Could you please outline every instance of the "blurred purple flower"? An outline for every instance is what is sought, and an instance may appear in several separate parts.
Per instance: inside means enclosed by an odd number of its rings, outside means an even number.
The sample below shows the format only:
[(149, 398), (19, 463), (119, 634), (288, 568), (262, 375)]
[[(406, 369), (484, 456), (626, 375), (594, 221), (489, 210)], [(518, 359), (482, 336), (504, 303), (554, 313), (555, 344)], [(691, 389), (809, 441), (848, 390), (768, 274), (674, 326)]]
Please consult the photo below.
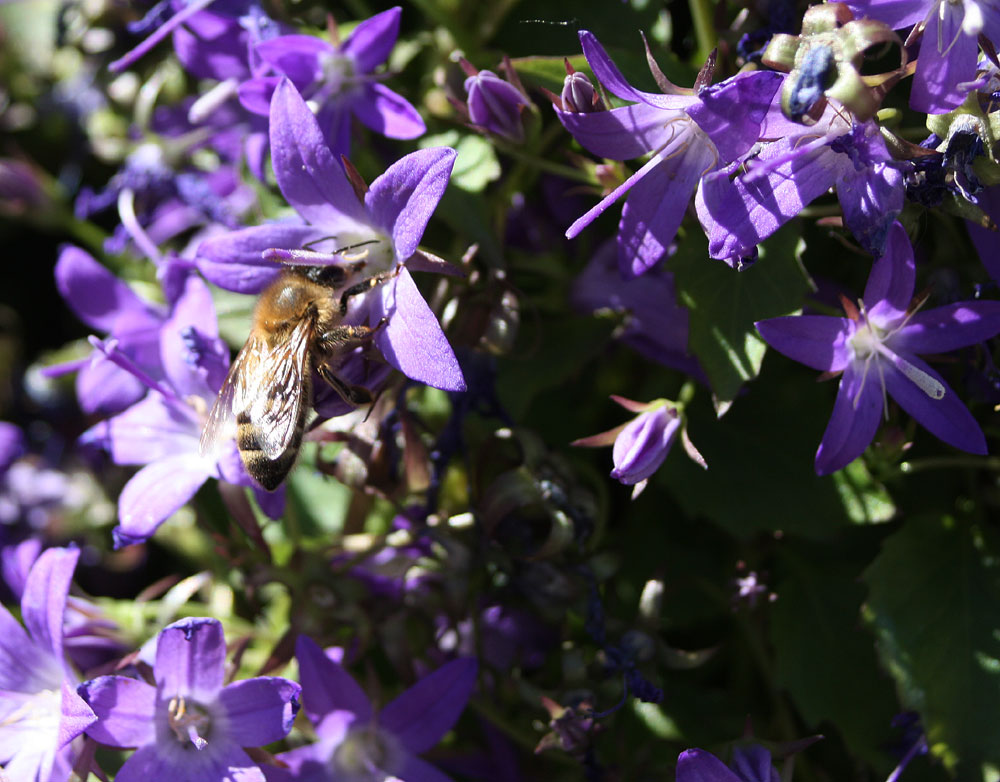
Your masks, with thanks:
[(464, 85), (467, 95), (466, 107), (470, 123), (474, 128), (493, 134), (513, 143), (521, 143), (524, 139), (524, 129), (522, 114), (525, 108), (532, 106), (529, 98), (517, 87), (488, 70), (476, 71), (469, 64), (470, 74), (466, 79)]
[(0, 475), (6, 472), (13, 462), (22, 456), (26, 450), (26, 444), (24, 434), (20, 428), (14, 424), (4, 421), (0, 421)]
[(303, 782), (332, 782), (336, 781), (373, 782), (396, 778), (410, 782), (447, 782), (448, 776), (417, 756), (434, 746), (454, 724), (462, 712), (476, 684), (477, 665), (474, 659), (462, 658), (451, 661), (424, 677), (376, 713), (369, 698), (348, 673), (309, 638), (301, 635), (295, 647), (303, 689), (302, 700), (304, 710), (315, 727), (318, 741), (278, 755), (287, 768), (265, 767), (268, 782), (299, 780)]
[(706, 173), (747, 153), (758, 140), (763, 122), (782, 79), (776, 72), (760, 71), (739, 75), (717, 85), (704, 87), (695, 94), (675, 88), (673, 95), (641, 92), (629, 84), (592, 33), (581, 30), (580, 38), (585, 56), (598, 80), (615, 96), (635, 103), (608, 111), (569, 112), (555, 108), (559, 119), (576, 140), (595, 155), (616, 160), (627, 160), (652, 154), (640, 169), (573, 224), (565, 234), (572, 239), (625, 193), (629, 192), (618, 228), (618, 263), (623, 277), (638, 277), (664, 257), (673, 241), (693, 193)]
[(62, 782), (69, 777), (73, 762), (74, 747), (70, 743), (96, 719), (93, 711), (76, 695), (77, 677), (64, 658), (63, 623), (68, 590), (79, 555), (78, 549), (51, 548), (39, 556), (29, 574), (21, 601), (22, 627), (4, 607), (0, 606), (0, 764), (7, 778), (27, 782)]
[(965, 100), (975, 78), (979, 51), (978, 38), (982, 34), (995, 45), (1000, 45), (1000, 0), (848, 0), (847, 4), (857, 17), (866, 16), (882, 21), (897, 30), (924, 23), (909, 105), (918, 111), (934, 114), (946, 113), (957, 107)]
[(701, 749), (690, 749), (682, 752), (678, 758), (676, 773), (676, 782), (780, 782), (780, 776), (771, 763), (771, 753), (757, 744), (733, 749), (733, 761), (728, 767), (715, 756)]
[(615, 243), (608, 241), (599, 248), (586, 268), (574, 282), (571, 294), (572, 304), (580, 310), (597, 313), (605, 309), (624, 314), (624, 322), (615, 336), (649, 359), (707, 382), (698, 361), (688, 350), (689, 314), (686, 308), (677, 304), (672, 273), (657, 268), (649, 271), (640, 279), (622, 279), (618, 269)]
[(772, 318), (756, 323), (760, 335), (778, 352), (823, 372), (843, 372), (833, 412), (816, 455), (815, 471), (822, 476), (842, 468), (862, 453), (874, 436), (888, 395), (936, 437), (957, 448), (977, 454), (988, 453), (981, 428), (952, 389), (937, 372), (917, 356), (922, 353), (943, 353), (988, 339), (1000, 332), (1000, 301), (966, 301), (920, 312), (911, 306), (915, 279), (913, 251), (903, 226), (896, 222), (890, 231), (886, 253), (874, 263), (859, 310), (849, 312), (848, 318), (808, 315)]
[[(877, 125), (872, 121), (850, 125), (831, 106), (818, 124), (809, 127), (790, 125), (799, 129), (764, 147), (758, 156), (705, 176), (696, 198), (698, 216), (709, 238), (709, 254), (737, 267), (756, 254), (756, 245), (798, 214), (808, 204), (835, 186), (847, 226), (866, 250), (876, 256), (883, 254), (889, 229), (903, 205), (903, 177), (888, 151)], [(730, 179), (740, 165), (747, 171)]]
[(95, 344), (111, 360), (130, 371), (151, 390), (141, 401), (90, 431), (90, 436), (104, 444), (116, 465), (145, 465), (127, 483), (118, 499), (119, 525), (113, 532), (116, 548), (146, 540), (166, 518), (187, 502), (207, 479), (216, 478), (231, 484), (253, 487), (263, 510), (273, 517), (279, 514), (283, 505), (283, 493), (267, 494), (245, 472), (234, 440), (227, 440), (216, 454), (201, 454), (200, 437), (205, 420), (229, 367), (229, 350), (219, 337), (213, 302), (207, 286), (196, 274), (189, 275), (171, 314), (157, 336), (165, 379), (159, 382), (145, 375), (110, 341)]
[[(85, 251), (73, 246), (65, 246), (61, 251), (55, 267), (56, 285), (64, 299), (81, 321), (115, 340), (120, 351), (145, 372), (156, 378), (162, 377), (159, 348), (159, 332), (168, 317), (162, 308), (144, 301), (125, 283), (121, 281)], [(95, 352), (90, 360), (51, 368), (48, 373), (77, 369), (76, 390), (79, 403), (84, 412), (106, 414), (117, 412), (138, 400), (146, 390), (140, 381)]]
[[(374, 181), (360, 201), (337, 158), (323, 140), (319, 125), (292, 83), (285, 78), (276, 89), (272, 100), (270, 129), (273, 167), (280, 190), (302, 219), (250, 227), (206, 240), (198, 248), (198, 266), (208, 279), (226, 289), (256, 294), (279, 275), (281, 265), (270, 259), (302, 264), (337, 263), (344, 247), (360, 248), (366, 260), (365, 277), (397, 270), (391, 280), (354, 299), (346, 322), (366, 321), (373, 327), (386, 318), (373, 341), (388, 363), (412, 379), (445, 390), (462, 391), (466, 387), (457, 359), (435, 316), (419, 292), (407, 268), (441, 270), (449, 265), (430, 262), (417, 249), (425, 228), (446, 189), (456, 154), (449, 148), (429, 148), (405, 156)], [(323, 241), (335, 251), (325, 254), (301, 249)]]
[(97, 714), (97, 722), (88, 728), (88, 736), (110, 747), (137, 748), (114, 777), (120, 782), (141, 782), (151, 780), (198, 780), (202, 782), (263, 782), (264, 774), (242, 747), (257, 747), (283, 738), (289, 731), (298, 710), (299, 684), (280, 677), (259, 677), (224, 685), (226, 648), (221, 624), (213, 618), (187, 618), (169, 625), (158, 636), (153, 671), (155, 686), (140, 680), (119, 676), (102, 676), (79, 685), (79, 693)]
[[(1000, 233), (969, 221), (967, 224), (970, 236), (978, 252), (980, 258), (988, 274), (995, 282), (1000, 283)], [(995, 185), (982, 191), (978, 197), (978, 206), (996, 223), (1000, 224), (1000, 185)]]
[(290, 80), (314, 112), (327, 144), (337, 156), (350, 154), (350, 122), (352, 115), (372, 130), (390, 138), (412, 139), (424, 134), (426, 127), (417, 110), (401, 96), (384, 86), (373, 70), (387, 59), (398, 37), (401, 9), (397, 6), (361, 22), (343, 43), (335, 45), (317, 37), (305, 35), (286, 35), (259, 42), (255, 48), (256, 55), (273, 70), (273, 75), (257, 75), (239, 85), (239, 99), (245, 108), (261, 116), (269, 116), (273, 93), (284, 76)]

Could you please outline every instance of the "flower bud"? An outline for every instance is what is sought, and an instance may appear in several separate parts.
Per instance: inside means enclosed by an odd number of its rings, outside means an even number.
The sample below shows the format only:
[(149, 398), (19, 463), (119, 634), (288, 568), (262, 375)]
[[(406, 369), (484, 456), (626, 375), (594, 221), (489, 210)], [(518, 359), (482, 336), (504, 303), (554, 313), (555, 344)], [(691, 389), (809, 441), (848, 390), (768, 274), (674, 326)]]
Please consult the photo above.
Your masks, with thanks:
[(560, 97), (567, 111), (583, 113), (592, 113), (607, 110), (599, 94), (588, 77), (579, 71), (575, 71), (566, 75)]
[(627, 485), (633, 485), (645, 480), (657, 470), (666, 457), (681, 426), (681, 418), (676, 408), (663, 405), (641, 413), (624, 427), (615, 440), (613, 448), (614, 469), (610, 472), (612, 477)]
[(482, 70), (466, 79), (465, 86), (467, 93), (467, 106), (471, 123), (479, 128), (513, 142), (521, 142), (524, 138), (524, 130), (521, 117), (523, 109), (529, 105), (529, 99), (515, 87), (488, 70)]

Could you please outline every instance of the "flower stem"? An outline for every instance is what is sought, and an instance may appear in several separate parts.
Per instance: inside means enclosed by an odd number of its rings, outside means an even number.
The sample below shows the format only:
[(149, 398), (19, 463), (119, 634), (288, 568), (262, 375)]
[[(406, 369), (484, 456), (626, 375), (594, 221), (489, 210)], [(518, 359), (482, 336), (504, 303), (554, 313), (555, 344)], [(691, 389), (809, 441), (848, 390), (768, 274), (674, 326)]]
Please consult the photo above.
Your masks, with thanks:
[(706, 61), (712, 51), (717, 45), (717, 37), (713, 20), (715, 3), (710, 0), (689, 0), (689, 6), (693, 21), (698, 48), (697, 56), (699, 64)]

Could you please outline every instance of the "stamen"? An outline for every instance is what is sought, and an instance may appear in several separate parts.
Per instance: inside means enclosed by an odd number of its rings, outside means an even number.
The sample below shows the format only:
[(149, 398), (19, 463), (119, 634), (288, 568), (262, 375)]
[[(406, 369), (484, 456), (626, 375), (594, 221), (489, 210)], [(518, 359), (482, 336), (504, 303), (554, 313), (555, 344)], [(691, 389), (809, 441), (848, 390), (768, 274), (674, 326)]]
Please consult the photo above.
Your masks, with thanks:
[(143, 229), (136, 216), (135, 212), (134, 191), (127, 186), (119, 192), (117, 203), (120, 218), (123, 226), (143, 253), (158, 266), (163, 262), (162, 254)]

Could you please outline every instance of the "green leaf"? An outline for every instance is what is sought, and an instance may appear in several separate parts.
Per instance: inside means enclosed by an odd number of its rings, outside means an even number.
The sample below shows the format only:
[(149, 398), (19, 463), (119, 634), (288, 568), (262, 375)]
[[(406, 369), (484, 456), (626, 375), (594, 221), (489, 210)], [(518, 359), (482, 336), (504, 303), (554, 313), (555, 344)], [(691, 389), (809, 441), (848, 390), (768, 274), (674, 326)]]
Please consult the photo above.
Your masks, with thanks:
[(835, 723), (851, 751), (878, 767), (882, 776), (891, 769), (891, 757), (882, 746), (893, 738), (890, 723), (898, 708), (891, 682), (881, 671), (871, 635), (859, 626), (859, 614), (865, 589), (856, 581), (875, 544), (859, 545), (859, 535), (845, 536), (840, 545), (793, 543), (783, 548), (779, 566), (783, 572), (775, 588), (777, 599), (770, 607), (770, 639), (775, 652), (776, 683), (788, 691), (811, 730), (823, 730), (822, 721)]
[(985, 764), (1000, 765), (1000, 743), (996, 726), (1000, 725), (1000, 543), (993, 529), (948, 518), (914, 517), (884, 543), (882, 552), (864, 576), (870, 588), (868, 615), (878, 637), (880, 655), (896, 680), (905, 706), (919, 711), (931, 751), (945, 762), (958, 779), (976, 779)]
[(742, 385), (757, 376), (767, 346), (754, 328), (754, 322), (761, 319), (788, 314), (800, 308), (803, 297), (810, 287), (808, 279), (795, 256), (798, 228), (791, 224), (782, 229), (761, 246), (759, 260), (745, 271), (737, 272), (724, 263), (707, 257), (707, 239), (698, 231), (690, 231), (680, 243), (680, 249), (668, 264), (675, 274), (678, 302), (690, 310), (689, 350), (697, 356), (710, 381), (720, 410), (724, 410), (735, 398)]
[(457, 155), (451, 178), (452, 184), (468, 192), (481, 192), (489, 183), (498, 179), (501, 171), (493, 146), (483, 137), (471, 134), (462, 136), (456, 131), (449, 132), (422, 138), (420, 144), (421, 148), (444, 146), (455, 148)]
[(891, 497), (883, 485), (876, 481), (862, 459), (856, 459), (845, 468), (832, 476), (843, 507), (849, 519), (855, 523), (879, 523), (891, 520), (896, 515), (896, 509)]
[(512, 63), (525, 88), (543, 87), (558, 95), (562, 89), (566, 75), (565, 59), (568, 59), (574, 70), (585, 73), (593, 81), (594, 77), (584, 56), (580, 54), (568, 58), (558, 57), (528, 57), (515, 59)]

